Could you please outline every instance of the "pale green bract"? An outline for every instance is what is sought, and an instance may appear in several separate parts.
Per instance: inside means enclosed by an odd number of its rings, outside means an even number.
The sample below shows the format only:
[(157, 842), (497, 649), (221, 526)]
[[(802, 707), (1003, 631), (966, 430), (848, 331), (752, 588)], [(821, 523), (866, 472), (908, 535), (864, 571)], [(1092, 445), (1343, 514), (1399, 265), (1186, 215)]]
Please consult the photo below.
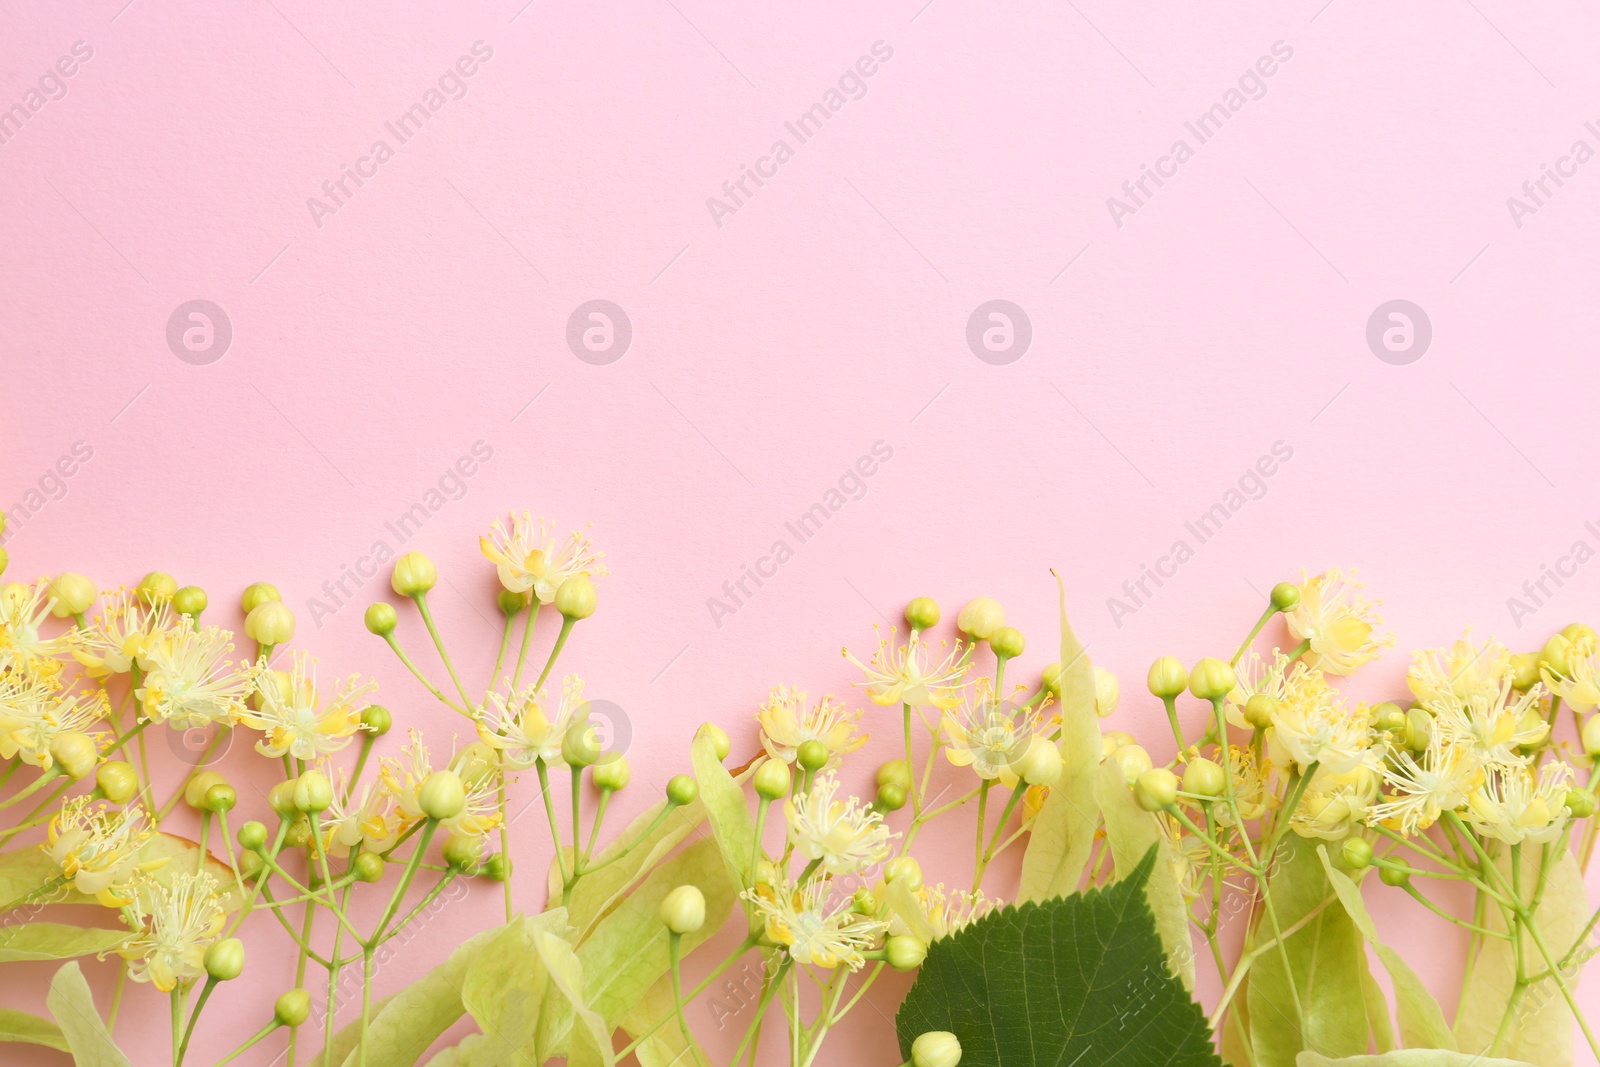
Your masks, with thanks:
[(691, 748), (691, 756), (695, 779), (699, 787), (699, 797), (728, 870), (741, 889), (750, 887), (753, 883), (751, 868), (755, 837), (753, 821), (743, 789), (723, 765), (715, 751), (715, 743), (709, 731), (703, 728), (697, 732)]
[(0, 1042), (13, 1042), (37, 1044), (63, 1051), (71, 1050), (60, 1027), (53, 1022), (30, 1013), (8, 1008), (0, 1008)]
[(63, 959), (109, 952), (123, 944), (130, 937), (127, 930), (88, 928), (62, 924), (37, 921), (0, 929), (0, 963), (17, 961)]
[(51, 982), (46, 1003), (72, 1053), (76, 1067), (131, 1067), (129, 1061), (114, 1043), (95, 1005), (93, 997), (77, 963), (69, 962), (57, 971)]

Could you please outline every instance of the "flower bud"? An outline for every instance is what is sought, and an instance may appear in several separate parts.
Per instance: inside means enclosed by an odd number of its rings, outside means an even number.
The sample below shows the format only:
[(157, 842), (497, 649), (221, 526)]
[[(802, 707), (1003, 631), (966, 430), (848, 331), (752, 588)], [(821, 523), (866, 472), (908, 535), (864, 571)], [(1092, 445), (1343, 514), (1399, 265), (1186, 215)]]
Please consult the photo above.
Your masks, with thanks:
[(1518, 653), (1511, 656), (1512, 681), (1513, 687), (1520, 692), (1525, 692), (1540, 680), (1539, 663), (1539, 655), (1532, 653)]
[(1152, 761), (1147, 751), (1137, 744), (1129, 744), (1121, 747), (1112, 753), (1110, 758), (1116, 763), (1124, 778), (1131, 787), (1144, 773), (1152, 769)]
[(497, 882), (505, 882), (510, 874), (510, 865), (504, 854), (498, 852), (487, 858), (480, 872), (481, 876)]
[(1374, 861), (1374, 851), (1370, 843), (1363, 838), (1353, 836), (1345, 839), (1341, 846), (1340, 855), (1345, 868), (1355, 871), (1360, 871), (1372, 865)]
[(887, 883), (903, 881), (913, 893), (923, 886), (923, 875), (918, 861), (910, 856), (900, 856), (889, 861), (884, 868), (884, 876)]
[(226, 783), (225, 777), (217, 771), (205, 770), (194, 775), (185, 783), (183, 796), (185, 804), (192, 808), (199, 809), (201, 805), (206, 792), (213, 786)]
[(483, 842), (481, 837), (452, 835), (447, 839), (442, 850), (444, 860), (451, 870), (468, 874), (475, 873), (482, 864)]
[(152, 606), (170, 601), (178, 586), (176, 580), (168, 573), (153, 570), (143, 577), (136, 588), (139, 599), (148, 605)]
[(569, 767), (582, 768), (593, 765), (599, 758), (601, 751), (599, 736), (592, 723), (586, 719), (578, 719), (570, 725), (563, 737), (561, 748), (562, 759)]
[(1093, 669), (1093, 676), (1095, 688), (1095, 710), (1098, 717), (1105, 718), (1114, 713), (1120, 703), (1120, 684), (1115, 674), (1096, 665)]
[(1136, 743), (1135, 738), (1129, 733), (1122, 731), (1105, 731), (1102, 735), (1102, 759), (1111, 756), (1116, 750), (1124, 745), (1131, 745)]
[(614, 792), (627, 787), (631, 777), (630, 767), (625, 757), (619, 752), (606, 753), (595, 765), (592, 774), (594, 785), (603, 791)]
[(252, 820), (245, 823), (238, 829), (237, 838), (242, 848), (249, 852), (255, 852), (264, 848), (267, 842), (268, 832), (266, 826), (260, 822)]
[(879, 786), (893, 784), (905, 791), (909, 791), (913, 784), (913, 776), (909, 765), (905, 759), (895, 759), (883, 763), (877, 770), (875, 778), (876, 782)]
[[(285, 839), (290, 848), (305, 848), (311, 843), (311, 829), (309, 821), (305, 816), (297, 814), (292, 823)], [(310, 877), (315, 878), (314, 872)]]
[(294, 801), (294, 791), (296, 783), (293, 779), (275, 784), (268, 793), (269, 805), (273, 811), (282, 817), (287, 818), (297, 813)]
[(1226, 776), (1221, 766), (1210, 759), (1197, 757), (1189, 761), (1185, 768), (1182, 781), (1184, 792), (1205, 797), (1216, 797), (1222, 795), (1226, 788)]
[(1404, 733), (1404, 745), (1413, 752), (1420, 753), (1427, 749), (1433, 730), (1432, 717), (1423, 709), (1414, 707), (1406, 712), (1406, 725)]
[[(0, 573), (2, 575), (9, 565), (9, 553), (2, 547), (0, 547)], [(3, 528), (0, 528), (0, 532), (3, 532)]]
[(63, 572), (49, 582), (50, 594), (54, 601), (50, 613), (59, 619), (84, 613), (97, 600), (98, 592), (93, 582), (85, 575), (74, 572)]
[(586, 619), (594, 613), (597, 607), (597, 592), (593, 583), (587, 575), (576, 574), (563, 581), (556, 591), (554, 599), (556, 610), (565, 618), (577, 620)]
[(281, 601), (281, 596), (278, 589), (270, 583), (264, 582), (256, 582), (246, 587), (241, 595), (240, 602), (241, 610), (246, 616), (262, 603), (269, 601)]
[(360, 714), (360, 725), (373, 737), (381, 736), (387, 733), (392, 727), (392, 715), (386, 708), (380, 705), (367, 705)]
[(1383, 863), (1379, 869), (1379, 878), (1384, 884), (1394, 887), (1404, 886), (1410, 880), (1410, 870), (1402, 864), (1392, 863)]
[(96, 784), (105, 798), (115, 804), (126, 804), (136, 794), (138, 786), (136, 773), (132, 765), (119, 759), (102, 763), (96, 772)]
[(797, 749), (797, 763), (805, 771), (817, 771), (827, 764), (829, 753), (827, 748), (821, 741), (810, 739), (801, 743)]
[(958, 614), (957, 629), (974, 640), (986, 640), (1005, 624), (1004, 610), (997, 600), (989, 597), (978, 597), (965, 604)]
[(1024, 636), (1019, 630), (1009, 626), (1003, 626), (993, 632), (989, 639), (991, 649), (997, 657), (1004, 659), (1011, 659), (1021, 655), (1025, 648), (1025, 641)]
[(1596, 799), (1593, 793), (1587, 790), (1574, 788), (1568, 791), (1565, 802), (1565, 806), (1572, 816), (1579, 819), (1586, 818), (1593, 814), (1596, 808)]
[(1243, 712), (1246, 721), (1253, 729), (1265, 729), (1271, 726), (1279, 710), (1279, 702), (1267, 693), (1255, 693), (1247, 700)]
[(1565, 635), (1558, 633), (1551, 636), (1542, 649), (1539, 655), (1540, 664), (1554, 674), (1563, 677), (1568, 676), (1570, 671), (1569, 656), (1572, 644)]
[(197, 586), (185, 586), (175, 592), (172, 599), (172, 607), (175, 612), (196, 619), (208, 606), (208, 596), (202, 588)]
[(264, 646), (274, 646), (287, 643), (295, 633), (295, 618), (291, 609), (280, 601), (266, 601), (259, 604), (247, 615), (244, 625), (245, 636)]
[(1233, 689), (1236, 683), (1236, 677), (1233, 669), (1228, 663), (1212, 657), (1205, 657), (1196, 664), (1189, 681), (1189, 690), (1195, 697), (1205, 700), (1220, 700)]
[(672, 777), (669, 781), (666, 788), (666, 796), (670, 805), (682, 807), (691, 803), (698, 797), (698, 786), (694, 779), (686, 775), (680, 774)]
[(1170, 700), (1183, 693), (1189, 682), (1189, 675), (1181, 661), (1172, 656), (1162, 656), (1153, 663), (1147, 675), (1147, 687), (1152, 694), (1164, 700)]
[(886, 960), (896, 971), (907, 972), (919, 967), (927, 956), (927, 945), (915, 937), (900, 935), (889, 937), (885, 943)]
[(1301, 590), (1296, 584), (1288, 582), (1280, 582), (1273, 586), (1270, 595), (1272, 605), (1279, 613), (1293, 611), (1299, 604), (1301, 599)]
[(333, 803), (333, 789), (330, 781), (322, 772), (315, 770), (306, 770), (296, 780), (293, 794), (295, 807), (298, 811), (316, 813), (327, 809)]
[(418, 806), (429, 819), (446, 820), (456, 817), (465, 809), (466, 801), (465, 789), (459, 775), (451, 770), (433, 772), (426, 778), (418, 789), (417, 798)]
[(382, 600), (369, 605), (364, 614), (364, 624), (370, 633), (385, 637), (392, 634), (397, 624), (397, 615), (393, 606)]
[(502, 589), (497, 595), (497, 605), (502, 614), (508, 617), (515, 616), (528, 607), (530, 600), (528, 593)]
[(851, 910), (855, 913), (860, 915), (875, 916), (878, 910), (878, 903), (873, 893), (864, 886), (856, 890), (852, 897), (852, 903)]
[(237, 793), (231, 785), (224, 783), (213, 786), (204, 793), (200, 809), (215, 814), (223, 814), (234, 809), (237, 803)]
[(49, 750), (52, 757), (66, 775), (74, 780), (82, 779), (95, 770), (99, 760), (99, 753), (94, 740), (86, 734), (75, 731), (65, 731), (56, 735), (50, 742)]
[(914, 631), (926, 630), (938, 625), (941, 615), (937, 602), (929, 597), (921, 596), (913, 599), (906, 606), (904, 616), (909, 627)]
[(701, 729), (711, 738), (714, 752), (719, 762), (726, 759), (731, 751), (731, 740), (726, 732), (716, 724), (711, 722), (702, 723)]
[(1584, 751), (1591, 756), (1600, 756), (1600, 712), (1590, 715), (1583, 725), (1581, 732), (1581, 741)]
[(911, 1059), (912, 1067), (957, 1067), (961, 1060), (962, 1052), (961, 1045), (953, 1033), (942, 1031), (931, 1031), (919, 1035), (912, 1044)]
[(282, 1026), (294, 1027), (302, 1024), (309, 1018), (311, 1007), (311, 997), (308, 991), (297, 987), (277, 997), (274, 1008), (274, 1020)]
[(704, 925), (706, 914), (706, 902), (702, 892), (696, 885), (686, 884), (672, 889), (663, 899), (658, 911), (659, 918), (673, 934), (681, 935), (695, 933)]
[(392, 571), (391, 584), (394, 591), (401, 596), (412, 597), (426, 593), (434, 587), (438, 578), (436, 566), (429, 557), (419, 551), (411, 551), (396, 560)]
[(242, 879), (249, 881), (256, 879), (266, 865), (262, 855), (252, 851), (243, 851), (238, 858), (238, 869)]
[(1041, 735), (1034, 735), (1021, 755), (1010, 764), (1010, 768), (1021, 780), (1029, 785), (1053, 785), (1061, 777), (1063, 762), (1058, 745)]
[(888, 812), (897, 811), (904, 807), (907, 800), (907, 795), (905, 790), (894, 784), (890, 783), (878, 787), (876, 805), (880, 811)]
[(753, 777), (754, 789), (758, 796), (769, 801), (781, 799), (788, 795), (792, 786), (792, 776), (788, 765), (780, 760), (769, 759), (758, 767)]
[(1406, 721), (1406, 712), (1393, 702), (1383, 702), (1372, 708), (1372, 721), (1375, 728), (1386, 732), (1398, 732), (1404, 730)]
[(1172, 772), (1164, 768), (1153, 768), (1140, 775), (1134, 787), (1135, 798), (1140, 807), (1151, 812), (1163, 810), (1172, 806), (1176, 802), (1178, 787), (1178, 780)]
[(1600, 641), (1600, 634), (1596, 633), (1595, 629), (1586, 624), (1580, 623), (1572, 623), (1562, 628), (1561, 633), (1574, 646), (1579, 648), (1592, 651)]
[(1059, 699), (1061, 695), (1061, 682), (1063, 671), (1062, 664), (1058, 661), (1046, 665), (1041, 672), (1041, 687), (1051, 694)]
[(204, 967), (209, 977), (218, 981), (228, 981), (236, 978), (243, 972), (245, 961), (245, 952), (243, 942), (236, 938), (226, 938), (212, 943), (205, 951), (203, 959)]
[(351, 865), (352, 870), (357, 880), (369, 884), (374, 884), (382, 880), (385, 872), (386, 864), (382, 856), (375, 852), (362, 852), (356, 856)]

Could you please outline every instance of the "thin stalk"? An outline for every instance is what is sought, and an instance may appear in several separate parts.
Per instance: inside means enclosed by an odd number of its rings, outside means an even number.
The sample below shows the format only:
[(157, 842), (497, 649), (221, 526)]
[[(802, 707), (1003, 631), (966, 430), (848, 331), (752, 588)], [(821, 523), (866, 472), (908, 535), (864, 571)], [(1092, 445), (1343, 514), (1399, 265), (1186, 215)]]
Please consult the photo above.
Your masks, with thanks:
[(416, 604), (430, 636), (446, 669), (462, 699), (463, 706), (470, 710), (473, 706), (473, 702), (453, 665), (428, 607), (425, 592), (419, 592), (412, 597)]

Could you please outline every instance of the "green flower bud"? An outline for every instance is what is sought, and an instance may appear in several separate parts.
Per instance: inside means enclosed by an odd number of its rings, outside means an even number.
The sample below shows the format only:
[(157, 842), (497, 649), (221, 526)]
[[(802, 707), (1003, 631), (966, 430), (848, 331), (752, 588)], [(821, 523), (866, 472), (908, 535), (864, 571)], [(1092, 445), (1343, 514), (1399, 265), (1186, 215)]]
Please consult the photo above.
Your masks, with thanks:
[[(0, 547), (0, 574), (3, 574), (9, 564), (9, 553), (2, 547)], [(3, 532), (3, 528), (0, 528), (0, 532)]]
[(508, 617), (514, 616), (527, 608), (530, 602), (528, 593), (502, 589), (497, 596), (497, 605), (502, 613)]
[(1095, 712), (1098, 718), (1106, 718), (1115, 712), (1120, 702), (1120, 684), (1114, 672), (1095, 666), (1092, 671), (1095, 690)]
[(758, 767), (753, 777), (753, 785), (758, 796), (769, 801), (781, 799), (788, 795), (792, 786), (792, 776), (788, 765), (779, 760), (768, 759)]
[(1407, 720), (1404, 735), (1405, 746), (1413, 752), (1419, 753), (1426, 750), (1432, 735), (1433, 725), (1431, 716), (1423, 709), (1415, 707), (1406, 712)]
[(1410, 870), (1402, 864), (1386, 862), (1379, 866), (1379, 877), (1384, 884), (1394, 887), (1404, 886), (1410, 880)]
[(878, 903), (873, 893), (864, 886), (856, 890), (852, 897), (852, 910), (859, 915), (875, 916), (878, 910)]
[(1162, 656), (1153, 663), (1147, 675), (1147, 687), (1152, 694), (1164, 700), (1172, 699), (1183, 693), (1189, 682), (1188, 672), (1180, 660), (1172, 656)]
[(706, 914), (706, 902), (701, 890), (696, 885), (686, 884), (674, 888), (663, 899), (658, 911), (660, 919), (672, 933), (680, 935), (696, 933), (704, 925)]
[[(304, 815), (297, 814), (292, 823), (285, 839), (290, 848), (305, 848), (311, 843), (311, 829), (309, 821)], [(315, 873), (310, 877), (315, 878)], [(313, 887), (316, 881), (312, 881)]]
[(1135, 798), (1140, 807), (1151, 812), (1163, 810), (1170, 807), (1176, 802), (1179, 783), (1175, 775), (1165, 768), (1153, 768), (1140, 775), (1134, 787)]
[(360, 719), (362, 727), (373, 737), (383, 736), (392, 728), (392, 715), (386, 708), (380, 705), (368, 705), (361, 712)]
[(482, 864), (483, 842), (480, 837), (451, 835), (446, 841), (442, 850), (446, 864), (453, 870), (471, 875), (476, 872)]
[(434, 587), (438, 577), (436, 567), (431, 559), (421, 552), (414, 551), (405, 554), (395, 561), (391, 578), (391, 585), (394, 591), (401, 596), (412, 597), (426, 593)]
[(92, 580), (82, 574), (74, 572), (63, 572), (51, 580), (49, 586), (50, 594), (54, 601), (50, 613), (59, 619), (85, 613), (98, 597), (98, 592)]
[(262, 603), (269, 601), (281, 601), (281, 596), (278, 589), (270, 583), (264, 582), (256, 582), (248, 585), (241, 595), (240, 604), (242, 612), (247, 615)]
[(953, 1033), (942, 1031), (931, 1031), (919, 1035), (912, 1044), (911, 1063), (913, 1067), (957, 1067), (961, 1061), (962, 1051), (959, 1041)]
[(250, 881), (255, 879), (266, 865), (262, 855), (251, 850), (240, 853), (238, 865), (239, 872), (243, 880)]
[(699, 728), (711, 738), (714, 752), (719, 762), (725, 760), (731, 752), (731, 740), (726, 732), (713, 722), (706, 722)]
[(1279, 613), (1293, 611), (1299, 604), (1301, 599), (1301, 590), (1296, 584), (1288, 582), (1281, 582), (1274, 585), (1270, 595), (1272, 605)]
[(352, 868), (356, 878), (363, 883), (372, 884), (381, 881), (385, 873), (386, 863), (380, 854), (373, 852), (361, 852), (352, 863)]
[(800, 743), (797, 750), (797, 763), (805, 771), (816, 771), (825, 766), (829, 758), (829, 752), (826, 746), (818, 740), (812, 739)]
[(1358, 872), (1374, 864), (1374, 851), (1370, 843), (1363, 838), (1353, 836), (1345, 839), (1341, 846), (1340, 855), (1345, 868)]
[(876, 783), (880, 786), (891, 784), (895, 785), (904, 791), (909, 791), (913, 784), (913, 778), (910, 766), (905, 759), (897, 759), (884, 762), (876, 771)]
[(906, 791), (897, 785), (891, 783), (879, 786), (876, 803), (878, 808), (882, 811), (888, 812), (897, 811), (904, 807), (907, 800)]
[(126, 804), (136, 794), (138, 786), (137, 775), (133, 767), (125, 761), (114, 760), (102, 763), (96, 772), (96, 783), (102, 794), (114, 804)]
[(1212, 760), (1198, 757), (1189, 761), (1185, 768), (1182, 781), (1183, 792), (1206, 797), (1216, 797), (1222, 795), (1226, 788), (1226, 776), (1221, 766)]
[(280, 817), (287, 818), (296, 814), (297, 810), (294, 803), (295, 780), (288, 780), (274, 785), (269, 792), (268, 797), (269, 805)]
[(1406, 715), (1404, 710), (1392, 702), (1383, 702), (1372, 708), (1372, 720), (1375, 727), (1386, 732), (1398, 732), (1404, 730), (1406, 722)]
[(1244, 707), (1243, 714), (1248, 724), (1255, 729), (1265, 729), (1271, 725), (1279, 710), (1279, 704), (1275, 697), (1265, 693), (1256, 693), (1249, 698)]
[(1236, 683), (1236, 677), (1233, 669), (1227, 662), (1211, 657), (1205, 657), (1198, 662), (1191, 674), (1189, 682), (1189, 690), (1195, 697), (1205, 700), (1220, 700), (1233, 689)]
[(245, 952), (243, 942), (236, 938), (226, 938), (212, 943), (205, 951), (203, 959), (204, 967), (209, 977), (218, 981), (228, 981), (236, 978), (243, 972), (245, 961)]
[(585, 719), (578, 719), (571, 724), (563, 737), (561, 748), (562, 759), (568, 766), (581, 769), (592, 765), (599, 759), (602, 750), (598, 734), (592, 723)]
[(698, 786), (694, 779), (686, 775), (680, 774), (672, 777), (669, 781), (666, 788), (666, 796), (669, 804), (680, 807), (692, 803), (698, 796)]
[(168, 573), (153, 570), (143, 577), (136, 588), (139, 599), (149, 606), (169, 602), (177, 590), (178, 586), (176, 580)]
[(1600, 712), (1589, 716), (1585, 721), (1581, 730), (1581, 741), (1584, 751), (1591, 756), (1600, 756)]
[(1010, 770), (1028, 785), (1053, 785), (1060, 778), (1063, 768), (1063, 761), (1058, 745), (1041, 735), (1035, 735), (1021, 755), (1010, 764)]
[(1125, 780), (1131, 786), (1146, 772), (1152, 769), (1152, 761), (1147, 751), (1137, 744), (1126, 744), (1115, 750), (1110, 757), (1118, 766)]
[(625, 757), (620, 752), (611, 752), (605, 754), (595, 765), (592, 773), (594, 784), (603, 791), (614, 792), (627, 787), (631, 777), (630, 767)]
[(510, 865), (503, 853), (495, 853), (486, 860), (480, 873), (484, 877), (494, 881), (501, 882), (506, 881), (510, 873)]
[(1061, 694), (1061, 682), (1063, 671), (1062, 664), (1057, 660), (1045, 666), (1041, 672), (1041, 685), (1045, 690), (1059, 699)]
[(920, 966), (927, 956), (927, 946), (916, 937), (900, 935), (888, 937), (885, 946), (886, 960), (896, 971), (905, 972), (913, 970)]
[(461, 778), (455, 771), (444, 770), (431, 773), (418, 788), (417, 799), (418, 805), (428, 818), (438, 820), (451, 819), (461, 814), (466, 805), (466, 794)]
[(274, 1011), (275, 1022), (283, 1026), (294, 1027), (302, 1024), (309, 1018), (311, 1007), (311, 997), (308, 991), (302, 988), (297, 988), (280, 995), (275, 1002)]
[(370, 633), (380, 636), (387, 636), (393, 633), (397, 624), (397, 615), (393, 606), (382, 600), (369, 605), (364, 614), (364, 624)]
[(1024, 635), (1015, 628), (1008, 626), (1003, 626), (992, 633), (989, 639), (991, 649), (997, 657), (1004, 659), (1011, 659), (1021, 655), (1025, 648), (1025, 642)]
[(185, 783), (183, 796), (185, 804), (192, 808), (199, 810), (202, 806), (206, 792), (215, 785), (227, 784), (225, 777), (217, 771), (206, 770), (194, 775)]
[(75, 731), (62, 731), (52, 739), (49, 746), (50, 754), (63, 773), (74, 780), (82, 779), (95, 770), (99, 760), (99, 754), (95, 741), (86, 734)]
[(215, 785), (208, 789), (202, 798), (200, 809), (215, 814), (225, 813), (234, 809), (237, 803), (237, 794), (234, 787), (225, 783)]
[(1511, 656), (1512, 680), (1513, 687), (1520, 692), (1525, 692), (1540, 681), (1539, 658), (1535, 653), (1518, 653)]
[(909, 627), (914, 631), (928, 630), (937, 625), (940, 620), (940, 608), (933, 598), (920, 596), (911, 600), (905, 608), (904, 617)]
[(197, 618), (208, 607), (208, 596), (202, 588), (197, 586), (185, 586), (175, 592), (172, 599), (172, 609), (179, 614)]
[(593, 583), (587, 575), (576, 574), (563, 581), (556, 591), (554, 599), (554, 606), (563, 617), (576, 620), (586, 619), (594, 613), (597, 607), (597, 592)]
[(1600, 635), (1589, 625), (1581, 623), (1571, 623), (1561, 629), (1560, 633), (1574, 645), (1586, 645), (1592, 649), (1600, 640)]
[(293, 794), (295, 807), (300, 812), (317, 813), (327, 809), (333, 803), (333, 789), (330, 781), (322, 772), (315, 770), (306, 770), (296, 780)]
[(989, 597), (978, 597), (968, 602), (958, 613), (957, 624), (958, 630), (972, 639), (978, 641), (986, 640), (1005, 624), (1004, 610), (997, 600)]
[(293, 637), (295, 630), (295, 618), (291, 609), (280, 601), (266, 601), (259, 604), (247, 615), (244, 626), (245, 635), (259, 644), (276, 646), (286, 643)]
[(913, 893), (923, 886), (923, 875), (918, 861), (910, 856), (900, 856), (889, 861), (884, 868), (884, 875), (886, 883), (904, 882)]
[(1573, 818), (1582, 819), (1591, 816), (1596, 809), (1596, 797), (1587, 790), (1574, 788), (1569, 790), (1566, 797), (1565, 805)]
[(268, 837), (268, 832), (266, 826), (260, 822), (252, 820), (245, 823), (238, 829), (237, 838), (242, 848), (251, 853), (257, 852), (265, 848)]
[(1556, 675), (1566, 677), (1570, 672), (1570, 660), (1571, 642), (1564, 634), (1558, 633), (1550, 638), (1543, 647), (1539, 655), (1540, 664)]

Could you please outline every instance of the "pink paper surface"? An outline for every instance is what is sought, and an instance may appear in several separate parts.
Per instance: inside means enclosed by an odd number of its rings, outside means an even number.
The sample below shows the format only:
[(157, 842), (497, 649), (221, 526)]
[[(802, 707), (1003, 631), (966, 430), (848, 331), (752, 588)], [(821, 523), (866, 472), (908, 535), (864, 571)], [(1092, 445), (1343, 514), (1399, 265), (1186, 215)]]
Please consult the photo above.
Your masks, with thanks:
[[(776, 681), (842, 693), (855, 680), (838, 648), (865, 654), (910, 596), (997, 596), (1030, 640), (1029, 671), (1054, 658), (1056, 567), (1091, 656), (1123, 677), (1124, 705), (1113, 721), (1165, 752), (1160, 706), (1141, 692), (1151, 658), (1229, 653), (1278, 579), (1353, 564), (1381, 597), (1402, 649), (1446, 643), (1467, 626), (1528, 649), (1572, 619), (1596, 620), (1600, 526), (1592, 475), (1600, 76), (1593, 14), (1490, 2), (1387, 5), (1336, 0), (1137, 11), (1112, 4), (829, 3), (787, 7), (662, 0), (604, 6), (506, 0), (462, 6), (107, 0), (12, 9), (0, 30), (0, 311), (7, 401), (0, 426), (11, 577), (79, 569), (111, 587), (159, 566), (211, 591), (214, 620), (237, 626), (236, 594), (257, 578), (277, 582), (326, 671), (374, 674), (399, 723), (425, 725), (441, 748), (460, 729), (361, 627), (363, 605), (390, 594), (372, 552), (423, 549), (440, 563), (436, 612), (465, 668), (482, 678), (493, 660), (495, 580), (475, 541), (493, 517), (520, 507), (593, 532), (613, 572), (564, 662), (627, 721), (636, 776), (623, 807), (636, 811), (686, 762), (693, 726), (713, 718), (753, 752), (755, 706)], [(211, 1063), (261, 1023), (293, 974), (266, 919), (251, 925), (249, 969), (200, 1025), (190, 1062)], [(480, 884), (424, 923), (379, 975), (380, 993), (414, 977), (499, 913), (497, 887)], [(1463, 946), (1447, 926), (1369, 887), (1381, 926), (1454, 1008)], [(890, 1018), (906, 981), (886, 979), (839, 1032), (829, 1063), (898, 1063)], [(141, 1065), (166, 1061), (165, 999), (136, 987), (117, 1030)], [(6, 967), (3, 1002), (38, 1009), (50, 966)], [(692, 1018), (726, 1057), (744, 1023), (700, 1004)], [(1362, 672), (1358, 692), (1402, 693), (1403, 651)], [(875, 709), (862, 779), (894, 750), (897, 722)], [(517, 827), (525, 874), (549, 861), (532, 818)], [(265, 788), (271, 772), (241, 744), (222, 766)], [(966, 832), (951, 835), (949, 880), (971, 871)], [(820, 503), (828, 519), (803, 541), (790, 527)], [(60, 1056), (6, 1046), (6, 1063), (59, 1063)], [(520, 904), (543, 907), (538, 877), (523, 878)], [(419, 655), (426, 639), (408, 614), (401, 633)], [(279, 1041), (236, 1062), (274, 1063)], [(110, 964), (89, 967), (104, 1004)]]

